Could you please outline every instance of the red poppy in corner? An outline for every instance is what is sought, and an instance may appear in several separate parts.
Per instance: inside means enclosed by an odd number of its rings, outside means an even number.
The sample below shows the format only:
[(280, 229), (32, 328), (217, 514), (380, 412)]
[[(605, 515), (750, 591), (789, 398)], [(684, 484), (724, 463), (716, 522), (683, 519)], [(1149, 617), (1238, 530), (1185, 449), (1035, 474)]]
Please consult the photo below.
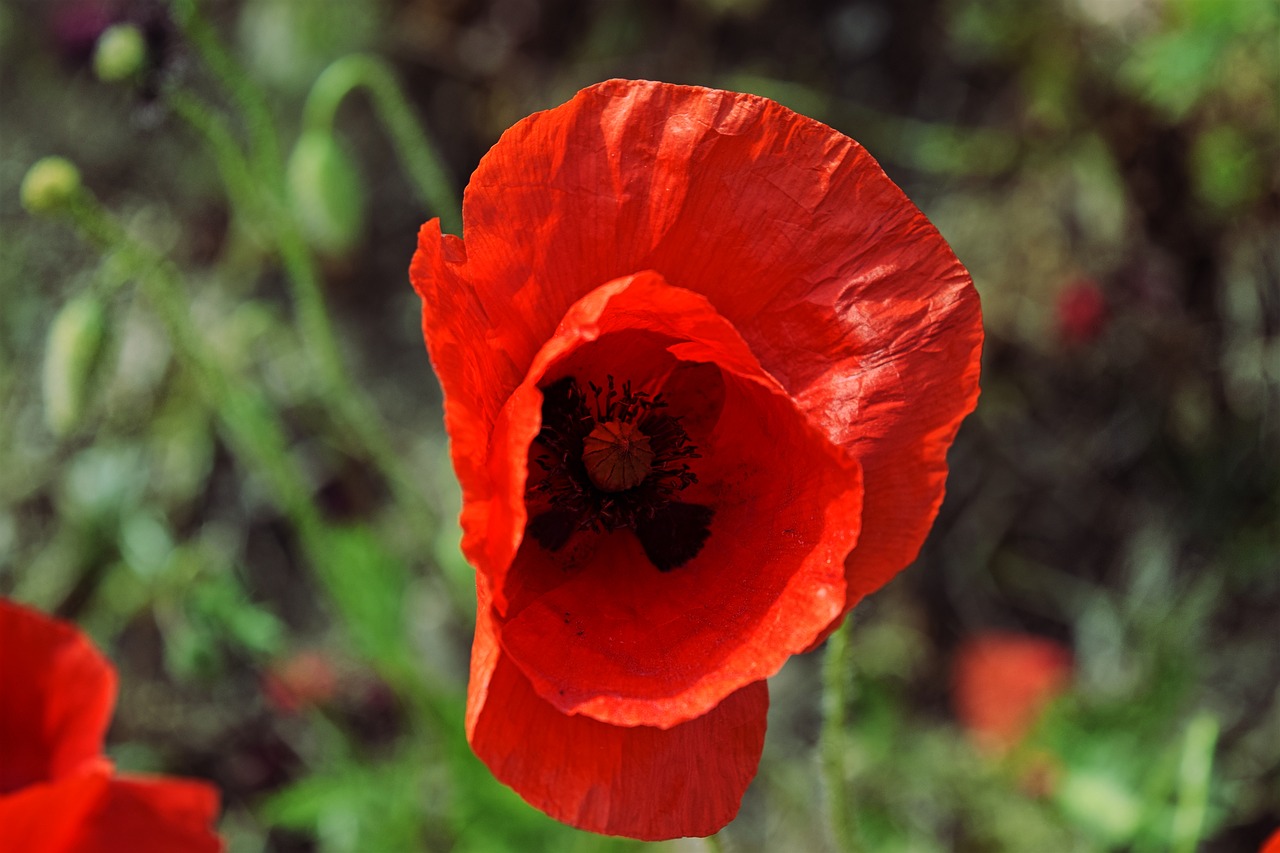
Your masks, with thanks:
[(792, 655), (818, 645), (862, 597), (884, 584), (915, 557), (942, 500), (946, 450), (976, 398), (982, 320), (970, 278), (938, 233), (855, 141), (763, 98), (708, 89), (615, 79), (586, 89), (565, 105), (527, 118), (508, 130), (480, 163), (463, 198), (464, 241), (426, 222), (411, 267), (429, 352), (443, 389), (452, 457), (463, 491), (463, 550), (477, 571), (478, 615), (469, 683), (467, 733), (473, 749), (501, 780), (551, 816), (587, 830), (650, 839), (712, 834), (733, 818), (761, 755), (768, 699), (766, 680)]
[(126, 849), (134, 853), (215, 853), (223, 848), (210, 828), (218, 812), (218, 795), (210, 785), (190, 780), (116, 775), (101, 751), (115, 697), (116, 679), (111, 665), (76, 628), (0, 598), (0, 850), (30, 853), (113, 853)]

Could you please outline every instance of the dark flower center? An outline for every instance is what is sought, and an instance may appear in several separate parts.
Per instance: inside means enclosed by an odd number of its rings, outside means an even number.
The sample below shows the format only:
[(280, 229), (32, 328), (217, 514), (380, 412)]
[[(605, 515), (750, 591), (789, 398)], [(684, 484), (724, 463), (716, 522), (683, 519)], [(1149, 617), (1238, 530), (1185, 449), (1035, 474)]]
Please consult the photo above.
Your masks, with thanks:
[(543, 388), (542, 428), (535, 439), (535, 462), (544, 475), (529, 485), (529, 498), (539, 506), (530, 512), (529, 536), (552, 553), (565, 546), (576, 531), (612, 532), (626, 527), (635, 533), (651, 562), (662, 572), (682, 566), (698, 554), (709, 535), (709, 524), (714, 512), (710, 507), (676, 500), (674, 496), (698, 480), (687, 461), (700, 457), (677, 416), (670, 415), (662, 395), (633, 390), (629, 381), (619, 389), (610, 375), (605, 389), (590, 382), (591, 403), (574, 377), (565, 377)]

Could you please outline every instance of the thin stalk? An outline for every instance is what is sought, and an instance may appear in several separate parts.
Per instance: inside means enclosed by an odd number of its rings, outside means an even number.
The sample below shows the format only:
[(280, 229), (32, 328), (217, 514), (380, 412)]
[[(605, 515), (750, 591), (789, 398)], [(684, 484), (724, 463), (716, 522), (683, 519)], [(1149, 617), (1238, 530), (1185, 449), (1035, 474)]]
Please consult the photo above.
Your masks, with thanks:
[(261, 221), (262, 213), (258, 187), (250, 167), (231, 130), (224, 118), (200, 99), (189, 93), (175, 88), (167, 93), (169, 107), (203, 138), (210, 149), (227, 192), (233, 211), (255, 222)]
[[(318, 271), (296, 223), (284, 204), (284, 167), (280, 144), (266, 98), (225, 50), (199, 12), (195, 0), (172, 0), (175, 20), (220, 82), (229, 90), (237, 106), (244, 112), (249, 130), (251, 174), (257, 185), (256, 204), (250, 203), (251, 208), (262, 208), (275, 238), (290, 284), (302, 334), (316, 361), (321, 378), (334, 400), (355, 396), (363, 400), (347, 376), (323, 297)], [(213, 113), (193, 97), (173, 93), (175, 110), (208, 141), (229, 183), (233, 204), (250, 196), (236, 189), (243, 186), (243, 157), (232, 156), (236, 148), (224, 123), (212, 119)], [(367, 439), (371, 423), (379, 431), (371, 412), (359, 411), (352, 426), (356, 433)], [(363, 403), (354, 406), (344, 401), (339, 408), (349, 414), (364, 408)], [(381, 435), (372, 441), (377, 446), (385, 443)]]
[(853, 853), (859, 849), (856, 822), (850, 807), (852, 795), (846, 776), (846, 752), (845, 743), (848, 711), (853, 697), (853, 667), (850, 638), (852, 618), (847, 616), (845, 621), (831, 636), (827, 642), (823, 665), (824, 715), (820, 748), (831, 828), (838, 848), (846, 853)]
[[(175, 16), (200, 53), (248, 116), (252, 159), (245, 157), (226, 121), (197, 97), (177, 90), (168, 93), (174, 112), (206, 140), (218, 165), (233, 206), (256, 224), (266, 225), (267, 239), (275, 243), (285, 270), (302, 337), (315, 362), (325, 403), (340, 425), (386, 477), (401, 510), (415, 519), (415, 528), (430, 533), (423, 525), (435, 515), (424, 497), (408, 476), (379, 416), (366, 394), (353, 383), (346, 369), (324, 298), (318, 268), (295, 219), (284, 202), (284, 165), (265, 99), (229, 56), (198, 13), (194, 0), (174, 0)], [(437, 188), (448, 186), (429, 145), (404, 141), (414, 133), (422, 133), (388, 71), (378, 72), (376, 63), (362, 62), (352, 66), (375, 94), (375, 99), (405, 156), (422, 173), (438, 172)], [(446, 575), (446, 587), (464, 613), (472, 591)]]
[(282, 189), (283, 175), (279, 165), (282, 161), (281, 147), (269, 106), (263, 94), (225, 49), (209, 25), (199, 13), (197, 0), (171, 0), (174, 20), (208, 67), (227, 90), (245, 116), (255, 170), (261, 180), (271, 180), (273, 189)]
[(369, 93), (377, 114), (388, 131), (394, 147), (422, 200), (441, 218), (443, 231), (460, 234), (461, 224), (460, 201), (447, 175), (443, 160), (432, 138), (408, 102), (388, 65), (378, 57), (366, 54), (355, 54), (338, 59), (326, 68), (317, 79), (308, 96), (303, 115), (304, 129), (331, 132), (338, 108), (346, 95), (360, 87)]
[(192, 373), (208, 407), (219, 416), (232, 449), (266, 480), (275, 501), (297, 527), (305, 543), (324, 525), (321, 516), (311, 499), (305, 479), (291, 462), (284, 433), (265, 402), (245, 384), (235, 382), (204, 344), (205, 336), (196, 326), (187, 309), (178, 274), (173, 266), (133, 240), (88, 192), (80, 192), (68, 209), (73, 221), (90, 240), (111, 253), (133, 273), (148, 301), (164, 323), (183, 366)]

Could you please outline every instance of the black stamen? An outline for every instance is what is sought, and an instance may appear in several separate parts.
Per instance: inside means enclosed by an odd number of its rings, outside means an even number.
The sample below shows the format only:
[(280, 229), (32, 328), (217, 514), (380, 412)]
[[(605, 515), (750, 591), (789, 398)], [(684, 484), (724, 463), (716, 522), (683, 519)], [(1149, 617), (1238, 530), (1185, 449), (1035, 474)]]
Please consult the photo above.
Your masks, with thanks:
[[(611, 532), (625, 527), (634, 530), (651, 562), (664, 573), (685, 564), (699, 553), (709, 535), (713, 508), (677, 501), (673, 496), (698, 480), (687, 460), (700, 458), (678, 418), (668, 413), (662, 395), (633, 390), (629, 380), (618, 389), (610, 375), (604, 388), (589, 382), (591, 405), (574, 377), (565, 377), (543, 388), (542, 427), (535, 441), (534, 474), (540, 469), (544, 476), (532, 480), (527, 493), (532, 504), (527, 533), (544, 548), (554, 552), (565, 546), (576, 531)], [(623, 477), (609, 476), (603, 462), (613, 462), (615, 450), (631, 467)], [(584, 441), (592, 435), (590, 461), (598, 467), (590, 472), (584, 460)], [(616, 424), (606, 429), (596, 429), (603, 424)]]
[(703, 505), (672, 501), (657, 510), (651, 518), (638, 520), (635, 532), (646, 554), (655, 567), (665, 573), (685, 564), (699, 553), (709, 535), (709, 525), (715, 510)]

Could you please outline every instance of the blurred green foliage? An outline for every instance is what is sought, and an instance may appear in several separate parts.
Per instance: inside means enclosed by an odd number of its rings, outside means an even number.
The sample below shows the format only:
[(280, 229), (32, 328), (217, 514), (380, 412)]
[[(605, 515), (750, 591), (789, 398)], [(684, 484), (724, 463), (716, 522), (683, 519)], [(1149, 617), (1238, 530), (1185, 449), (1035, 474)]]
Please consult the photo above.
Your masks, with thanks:
[[(868, 603), (829, 652), (825, 676), (811, 655), (775, 677), (767, 754), (739, 818), (716, 841), (723, 850), (1040, 851), (1250, 851), (1280, 822), (1280, 419), (1280, 5), (1272, 0), (806, 0), (617, 0), (365, 0), (361, 1), (3, 0), (0, 24), (0, 592), (79, 621), (120, 666), (122, 692), (110, 749), (122, 767), (211, 778), (225, 793), (224, 833), (233, 851), (602, 850), (640, 847), (567, 829), (530, 810), (470, 755), (461, 728), (472, 605), (469, 570), (457, 552), (456, 491), (406, 269), (423, 218), (455, 222), (462, 179), (508, 124), (606, 76), (645, 77), (755, 91), (814, 116), (860, 140), (933, 219), (971, 270), (983, 297), (988, 329), (983, 401), (953, 449), (949, 500), (916, 566)], [(1074, 686), (1007, 755), (978, 750), (952, 714), (948, 665), (964, 639), (989, 628), (1018, 629), (1069, 643), (1076, 657)], [(299, 651), (333, 660), (339, 684), (287, 709), (265, 688)], [(54, 153), (78, 166), (86, 197), (63, 162), (24, 187), (31, 164)]]

